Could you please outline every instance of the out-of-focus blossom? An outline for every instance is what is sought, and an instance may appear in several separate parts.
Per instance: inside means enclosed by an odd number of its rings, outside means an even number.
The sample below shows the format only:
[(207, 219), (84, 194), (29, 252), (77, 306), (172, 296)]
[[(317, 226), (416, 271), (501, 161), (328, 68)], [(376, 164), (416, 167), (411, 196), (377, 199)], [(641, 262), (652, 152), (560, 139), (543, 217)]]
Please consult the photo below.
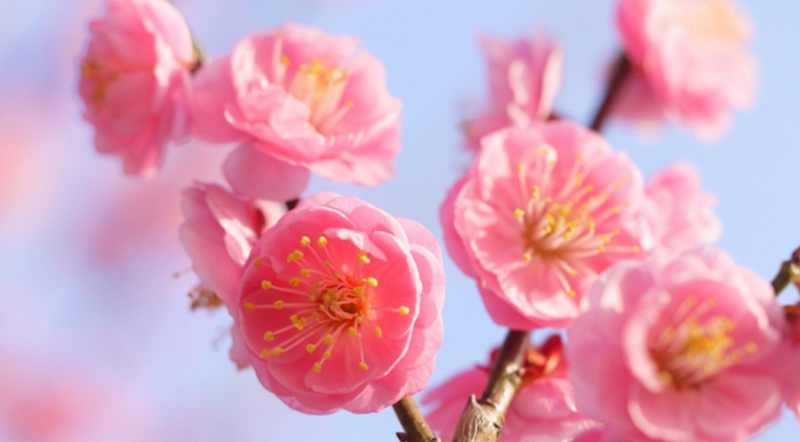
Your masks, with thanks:
[(567, 353), (571, 363), (570, 374), (579, 407), (585, 414), (623, 434), (626, 440), (637, 440), (642, 435), (658, 440), (741, 440), (778, 417), (782, 397), (780, 376), (775, 376), (771, 355), (780, 339), (785, 322), (770, 285), (747, 269), (737, 265), (722, 251), (711, 248), (696, 248), (665, 264), (655, 262), (619, 264), (603, 274), (589, 292), (585, 310), (568, 331)]
[(480, 43), (487, 60), (490, 100), (475, 117), (467, 120), (464, 127), (468, 147), (477, 150), (480, 146), (480, 141), (485, 135), (510, 126), (526, 127), (533, 121), (546, 121), (551, 113), (556, 95), (561, 85), (563, 65), (563, 53), (560, 46), (542, 32), (531, 38), (521, 38), (515, 41), (510, 41), (488, 37), (481, 37)]
[(477, 280), (484, 303), (495, 323), (517, 329), (528, 329), (545, 326), (566, 327), (579, 313), (579, 304), (585, 292), (598, 274), (617, 261), (633, 258), (650, 249), (652, 241), (644, 215), (644, 188), (640, 172), (633, 162), (621, 151), (613, 152), (607, 142), (597, 134), (570, 122), (541, 123), (526, 129), (516, 128), (501, 131), (486, 137), (472, 167), (451, 189), (440, 211), (447, 247), (452, 257), (463, 271)]
[(3, 362), (0, 366), (0, 435), (19, 441), (45, 442), (89, 440), (100, 440), (117, 435), (122, 422), (137, 422), (136, 428), (127, 428), (129, 438), (150, 439), (153, 435), (152, 424), (141, 397), (131, 388), (110, 382), (103, 373), (93, 372), (90, 368), (57, 358), (49, 361), (59, 369), (55, 371), (48, 370), (50, 366), (28, 354), (22, 354), (16, 349), (5, 347), (3, 351)]
[(326, 179), (374, 187), (394, 175), (394, 160), (400, 148), (400, 117), (401, 103), (387, 92), (384, 67), (377, 58), (358, 48), (358, 40), (345, 36), (329, 36), (316, 29), (287, 23), (273, 31), (249, 37), (241, 41), (230, 55), (216, 60), (200, 70), (196, 79), (192, 103), (193, 133), (200, 139), (211, 142), (242, 142), (224, 164), (226, 178), (238, 193), (271, 200), (289, 200), (298, 196), (306, 187), (311, 171)]
[(443, 327), (440, 312), (444, 299), (444, 274), (440, 249), (433, 235), (416, 222), (396, 218), (354, 197), (340, 197), (334, 194), (315, 194), (286, 215), (257, 242), (245, 268), (240, 295), (238, 321), (253, 365), (262, 384), (291, 407), (306, 413), (319, 414), (331, 413), (343, 408), (356, 413), (375, 412), (423, 389), (433, 371), (436, 353), (442, 342)]
[[(244, 265), (256, 241), (266, 230), (274, 225), (286, 211), (282, 203), (255, 200), (235, 195), (219, 185), (198, 182), (183, 191), (182, 209), (185, 219), (179, 230), (180, 240), (192, 260), (192, 268), (202, 282), (193, 299), (192, 308), (202, 307), (213, 308), (219, 305), (219, 301), (226, 305), (230, 314), (236, 316), (236, 297), (241, 280)], [(249, 359), (241, 341), (241, 333), (234, 324), (230, 332), (233, 340), (230, 356), (240, 369), (249, 365)]]
[(84, 102), (84, 118), (95, 127), (95, 147), (101, 153), (122, 157), (125, 173), (147, 178), (154, 174), (163, 160), (167, 143), (184, 139), (189, 134), (187, 98), (190, 66), (193, 60), (193, 46), (188, 27), (179, 12), (167, 0), (109, 0), (102, 15), (91, 22), (89, 41), (81, 62), (79, 93)]
[[(610, 429), (605, 427), (595, 427), (580, 433), (570, 440), (570, 442), (617, 442), (626, 441), (631, 442), (631, 440), (620, 437), (617, 433)], [(642, 436), (638, 437), (635, 442), (647, 442), (653, 440)]]
[(730, 126), (733, 110), (749, 107), (755, 99), (758, 73), (757, 63), (746, 50), (752, 34), (749, 22), (734, 0), (620, 0), (617, 12), (617, 25), (621, 34), (626, 54), (632, 65), (632, 78), (622, 87), (636, 89), (621, 94), (617, 109), (619, 116), (636, 120), (641, 117), (652, 122), (660, 113), (686, 127), (708, 142), (718, 139)]
[(713, 211), (713, 207), (716, 203), (716, 197), (712, 194), (703, 192), (700, 174), (696, 168), (687, 162), (678, 162), (660, 171), (647, 182), (646, 194), (652, 206), (651, 220), (658, 253), (668, 259), (699, 245), (713, 243), (720, 238), (722, 231), (722, 223)]
[[(578, 412), (574, 399), (574, 391), (567, 378), (567, 363), (563, 356), (563, 345), (558, 335), (549, 338), (538, 350), (530, 347), (524, 361), (524, 373), (522, 383), (508, 409), (499, 442), (524, 442), (562, 441), (596, 424)], [(489, 379), (490, 371), (499, 350), (494, 349), (489, 366), (478, 366), (455, 376), (426, 394), (422, 404), (432, 404), (433, 409), (425, 416), (428, 422), (444, 440), (451, 440), (458, 420), (470, 395), (480, 395)]]

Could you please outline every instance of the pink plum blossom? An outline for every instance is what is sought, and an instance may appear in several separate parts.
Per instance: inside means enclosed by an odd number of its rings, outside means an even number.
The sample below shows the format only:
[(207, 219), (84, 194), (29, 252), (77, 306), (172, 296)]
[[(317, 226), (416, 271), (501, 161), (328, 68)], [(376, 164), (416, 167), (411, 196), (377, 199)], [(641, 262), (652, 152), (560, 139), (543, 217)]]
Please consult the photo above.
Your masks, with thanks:
[(164, 157), (167, 142), (184, 140), (189, 134), (187, 94), (193, 55), (192, 39), (187, 26), (179, 12), (167, 0), (108, 0), (104, 13), (89, 24), (90, 38), (81, 62), (79, 93), (84, 102), (84, 118), (95, 127), (95, 148), (101, 153), (122, 157), (125, 174), (149, 178), (156, 172)]
[[(585, 429), (592, 427), (595, 423), (578, 412), (574, 399), (574, 391), (567, 378), (567, 364), (563, 356), (563, 345), (558, 335), (549, 338), (538, 350), (530, 347), (524, 361), (525, 370), (522, 383), (509, 407), (499, 442), (523, 441), (528, 442), (561, 441)], [(458, 420), (470, 395), (480, 396), (489, 379), (489, 375), (498, 350), (494, 350), (488, 366), (479, 366), (458, 374), (426, 394), (423, 400), (423, 404), (432, 404), (433, 409), (425, 416), (428, 422), (444, 440), (451, 440)]]
[(623, 152), (614, 152), (601, 136), (574, 123), (564, 121), (538, 124), (528, 128), (510, 128), (485, 137), (473, 165), (450, 190), (440, 212), (447, 247), (454, 260), (465, 273), (477, 280), (482, 298), (495, 323), (516, 329), (529, 329), (546, 326), (565, 327), (578, 315), (581, 298), (598, 274), (617, 261), (636, 257), (652, 248), (652, 239), (644, 214), (644, 191), (640, 171)]
[(358, 48), (358, 40), (347, 36), (329, 36), (318, 30), (289, 23), (269, 32), (248, 37), (239, 42), (231, 54), (216, 60), (199, 71), (196, 79), (191, 109), (195, 121), (193, 132), (198, 139), (217, 143), (238, 142), (242, 144), (230, 155), (224, 166), (226, 177), (236, 192), (270, 200), (289, 200), (298, 196), (306, 187), (312, 171), (323, 178), (367, 186), (375, 186), (393, 177), (395, 158), (400, 148), (400, 101), (388, 93), (383, 65), (377, 58)]
[(593, 286), (586, 299), (585, 310), (568, 331), (567, 354), (571, 363), (570, 378), (575, 388), (579, 408), (587, 415), (623, 434), (626, 440), (705, 441), (740, 440), (762, 428), (778, 416), (782, 397), (780, 377), (775, 376), (771, 355), (779, 342), (784, 323), (781, 309), (775, 301), (771, 286), (748, 269), (738, 266), (721, 250), (708, 247), (692, 249), (670, 262), (621, 263), (604, 273)]
[(286, 215), (257, 242), (246, 265), (239, 296), (237, 320), (254, 367), (262, 385), (291, 407), (303, 412), (315, 414), (331, 413), (343, 408), (354, 413), (376, 412), (424, 388), (434, 368), (436, 352), (442, 343), (443, 327), (440, 312), (444, 299), (444, 274), (440, 249), (433, 235), (421, 225), (410, 220), (398, 219), (354, 197), (340, 197), (334, 194), (317, 194), (304, 199), (299, 206)]
[(734, 0), (620, 0), (616, 17), (626, 54), (632, 65), (632, 79), (622, 88), (633, 87), (636, 93), (623, 92), (617, 107), (623, 117), (637, 119), (641, 112), (645, 119), (651, 121), (660, 113), (686, 127), (708, 142), (716, 141), (731, 125), (733, 110), (749, 107), (755, 99), (758, 73), (757, 63), (747, 49), (752, 33), (748, 20)]
[(563, 65), (563, 53), (560, 46), (542, 31), (533, 38), (522, 38), (512, 41), (489, 37), (483, 37), (479, 40), (488, 64), (488, 72), (490, 99), (488, 104), (482, 107), (478, 115), (465, 121), (464, 127), (468, 147), (478, 150), (481, 138), (490, 133), (510, 126), (525, 127), (533, 121), (546, 121), (550, 116), (555, 98), (561, 84)]
[[(218, 298), (228, 307), (228, 311), (235, 317), (237, 308), (236, 299), (245, 263), (255, 243), (268, 228), (272, 227), (285, 212), (284, 204), (257, 200), (236, 195), (219, 185), (198, 182), (183, 191), (182, 209), (185, 219), (179, 230), (180, 240), (192, 260), (192, 267), (202, 283), (194, 302), (201, 307), (203, 302), (213, 306)], [(249, 365), (249, 360), (242, 344), (239, 330), (235, 324), (231, 330), (233, 345), (230, 352), (231, 359), (241, 368)]]
[(712, 194), (703, 192), (699, 171), (688, 162), (678, 162), (660, 171), (648, 181), (645, 191), (653, 210), (651, 220), (658, 252), (665, 257), (673, 257), (698, 245), (713, 243), (720, 238), (722, 231), (722, 223), (713, 211), (717, 198)]

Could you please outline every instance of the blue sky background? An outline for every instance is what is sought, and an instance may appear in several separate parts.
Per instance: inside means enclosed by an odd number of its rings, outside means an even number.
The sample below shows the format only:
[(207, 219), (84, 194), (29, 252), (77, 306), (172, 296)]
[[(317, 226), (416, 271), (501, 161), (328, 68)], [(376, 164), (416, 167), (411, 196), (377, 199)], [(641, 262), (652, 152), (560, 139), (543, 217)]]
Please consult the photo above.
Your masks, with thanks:
[[(260, 387), (252, 371), (237, 372), (226, 356), (225, 314), (189, 313), (186, 293), (196, 281), (190, 273), (175, 279), (171, 274), (190, 265), (176, 241), (178, 190), (195, 178), (213, 179), (225, 149), (192, 144), (172, 151), (163, 174), (146, 184), (122, 176), (118, 162), (94, 154), (90, 128), (81, 121), (74, 76), (87, 21), (98, 9), (99, 1), (32, 0), (0, 3), (0, 133), (0, 156), (0, 182), (0, 366), (5, 355), (14, 355), (34, 376), (31, 387), (59, 380), (66, 367), (101, 382), (116, 404), (103, 424), (86, 424), (72, 440), (182, 440), (205, 441), (307, 440), (390, 441), (400, 428), (391, 410), (363, 417), (343, 412), (322, 418), (293, 412)], [(318, 0), (250, 1), (176, 0), (194, 32), (210, 56), (222, 56), (243, 36), (289, 21), (356, 36), (387, 65), (390, 91), (404, 102), (403, 146), (396, 179), (373, 190), (314, 179), (308, 193), (325, 190), (358, 196), (399, 217), (416, 219), (441, 237), (437, 209), (446, 191), (470, 160), (461, 147), (459, 103), (486, 97), (485, 68), (474, 38), (478, 32), (511, 37), (545, 26), (564, 46), (566, 57), (565, 79), (556, 104), (559, 113), (586, 123), (600, 98), (603, 66), (618, 50), (611, 0), (535, 1)], [(800, 1), (742, 1), (758, 31), (754, 51), (761, 63), (762, 77), (758, 101), (751, 111), (737, 115), (733, 129), (716, 146), (705, 146), (690, 134), (667, 127), (654, 142), (643, 143), (629, 127), (613, 124), (605, 131), (611, 143), (629, 154), (647, 176), (676, 160), (689, 160), (701, 170), (705, 188), (719, 196), (717, 211), (725, 226), (720, 245), (738, 261), (768, 279), (800, 241), (800, 207), (795, 199), (800, 153), (796, 132), (800, 123)], [(432, 386), (484, 358), (506, 333), (488, 319), (473, 284), (447, 259), (446, 331)], [(800, 427), (788, 411), (781, 420), (754, 440), (762, 441), (800, 440)], [(0, 398), (0, 440), (19, 440), (3, 409)], [(796, 301), (796, 290), (791, 287), (783, 297)]]

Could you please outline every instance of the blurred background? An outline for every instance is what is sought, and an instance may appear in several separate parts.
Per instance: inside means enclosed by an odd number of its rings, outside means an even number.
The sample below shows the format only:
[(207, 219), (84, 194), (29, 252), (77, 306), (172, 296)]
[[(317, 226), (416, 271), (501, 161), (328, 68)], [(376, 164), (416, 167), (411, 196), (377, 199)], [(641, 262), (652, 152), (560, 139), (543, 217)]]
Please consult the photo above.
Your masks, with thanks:
[[(120, 162), (94, 153), (91, 128), (81, 120), (76, 76), (88, 19), (100, 10), (101, 0), (0, 1), (0, 441), (262, 441), (266, 440), (391, 441), (400, 428), (390, 408), (376, 415), (305, 416), (289, 409), (261, 387), (251, 369), (239, 373), (228, 357), (227, 314), (190, 311), (188, 293), (197, 282), (175, 232), (181, 221), (179, 190), (195, 179), (219, 180), (219, 166), (229, 148), (192, 144), (172, 149), (162, 173), (148, 183), (122, 176)], [(307, 193), (325, 189), (356, 195), (398, 216), (419, 220), (441, 238), (437, 209), (449, 186), (468, 163), (458, 128), (464, 103), (486, 98), (485, 66), (474, 40), (478, 32), (513, 37), (545, 25), (567, 52), (565, 77), (556, 107), (560, 114), (586, 123), (600, 98), (603, 67), (619, 48), (612, 18), (613, 0), (534, 1), (322, 0), (175, 0), (210, 56), (222, 56), (242, 37), (289, 20), (355, 36), (387, 65), (390, 91), (404, 102), (404, 143), (395, 180), (372, 190), (315, 179)], [(754, 110), (737, 116), (733, 128), (717, 146), (704, 146), (692, 136), (668, 127), (645, 143), (630, 127), (613, 124), (605, 131), (614, 146), (626, 150), (647, 176), (675, 160), (688, 159), (700, 168), (706, 189), (717, 194), (725, 232), (720, 244), (740, 263), (769, 279), (800, 241), (800, 208), (796, 195), (800, 148), (796, 131), (800, 122), (800, 25), (800, 1), (741, 1), (758, 30), (754, 50), (762, 66), (761, 90)], [(446, 331), (432, 386), (474, 363), (483, 363), (492, 347), (500, 343), (505, 333), (488, 319), (473, 283), (447, 259), (448, 289), (444, 313)], [(759, 441), (800, 440), (800, 426), (787, 410), (780, 421), (755, 438)], [(796, 290), (791, 287), (782, 302), (796, 301)]]

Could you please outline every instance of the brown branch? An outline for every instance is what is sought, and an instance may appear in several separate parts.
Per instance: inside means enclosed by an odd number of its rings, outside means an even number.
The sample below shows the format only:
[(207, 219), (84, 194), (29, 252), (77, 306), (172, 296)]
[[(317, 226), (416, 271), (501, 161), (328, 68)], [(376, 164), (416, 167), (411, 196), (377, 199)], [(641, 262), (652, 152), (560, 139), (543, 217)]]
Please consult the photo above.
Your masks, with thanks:
[(437, 437), (428, 425), (420, 411), (413, 397), (410, 396), (402, 399), (393, 405), (393, 408), (405, 432), (396, 434), (400, 442), (441, 442), (441, 439)]
[(530, 331), (523, 331), (509, 330), (504, 343), (495, 362), (486, 387), (479, 401), (473, 394), (464, 409), (455, 430), (453, 442), (495, 442), (499, 438), (506, 412), (522, 380), (524, 357), (529, 346)]
[(777, 297), (790, 283), (800, 281), (800, 247), (793, 252), (792, 257), (788, 260), (783, 262), (778, 272), (772, 281), (772, 286)]
[(596, 110), (595, 115), (589, 127), (597, 132), (601, 132), (604, 126), (606, 121), (610, 115), (612, 108), (626, 79), (631, 71), (631, 63), (625, 54), (621, 53), (615, 63), (614, 70), (606, 90), (605, 95), (598, 109)]

